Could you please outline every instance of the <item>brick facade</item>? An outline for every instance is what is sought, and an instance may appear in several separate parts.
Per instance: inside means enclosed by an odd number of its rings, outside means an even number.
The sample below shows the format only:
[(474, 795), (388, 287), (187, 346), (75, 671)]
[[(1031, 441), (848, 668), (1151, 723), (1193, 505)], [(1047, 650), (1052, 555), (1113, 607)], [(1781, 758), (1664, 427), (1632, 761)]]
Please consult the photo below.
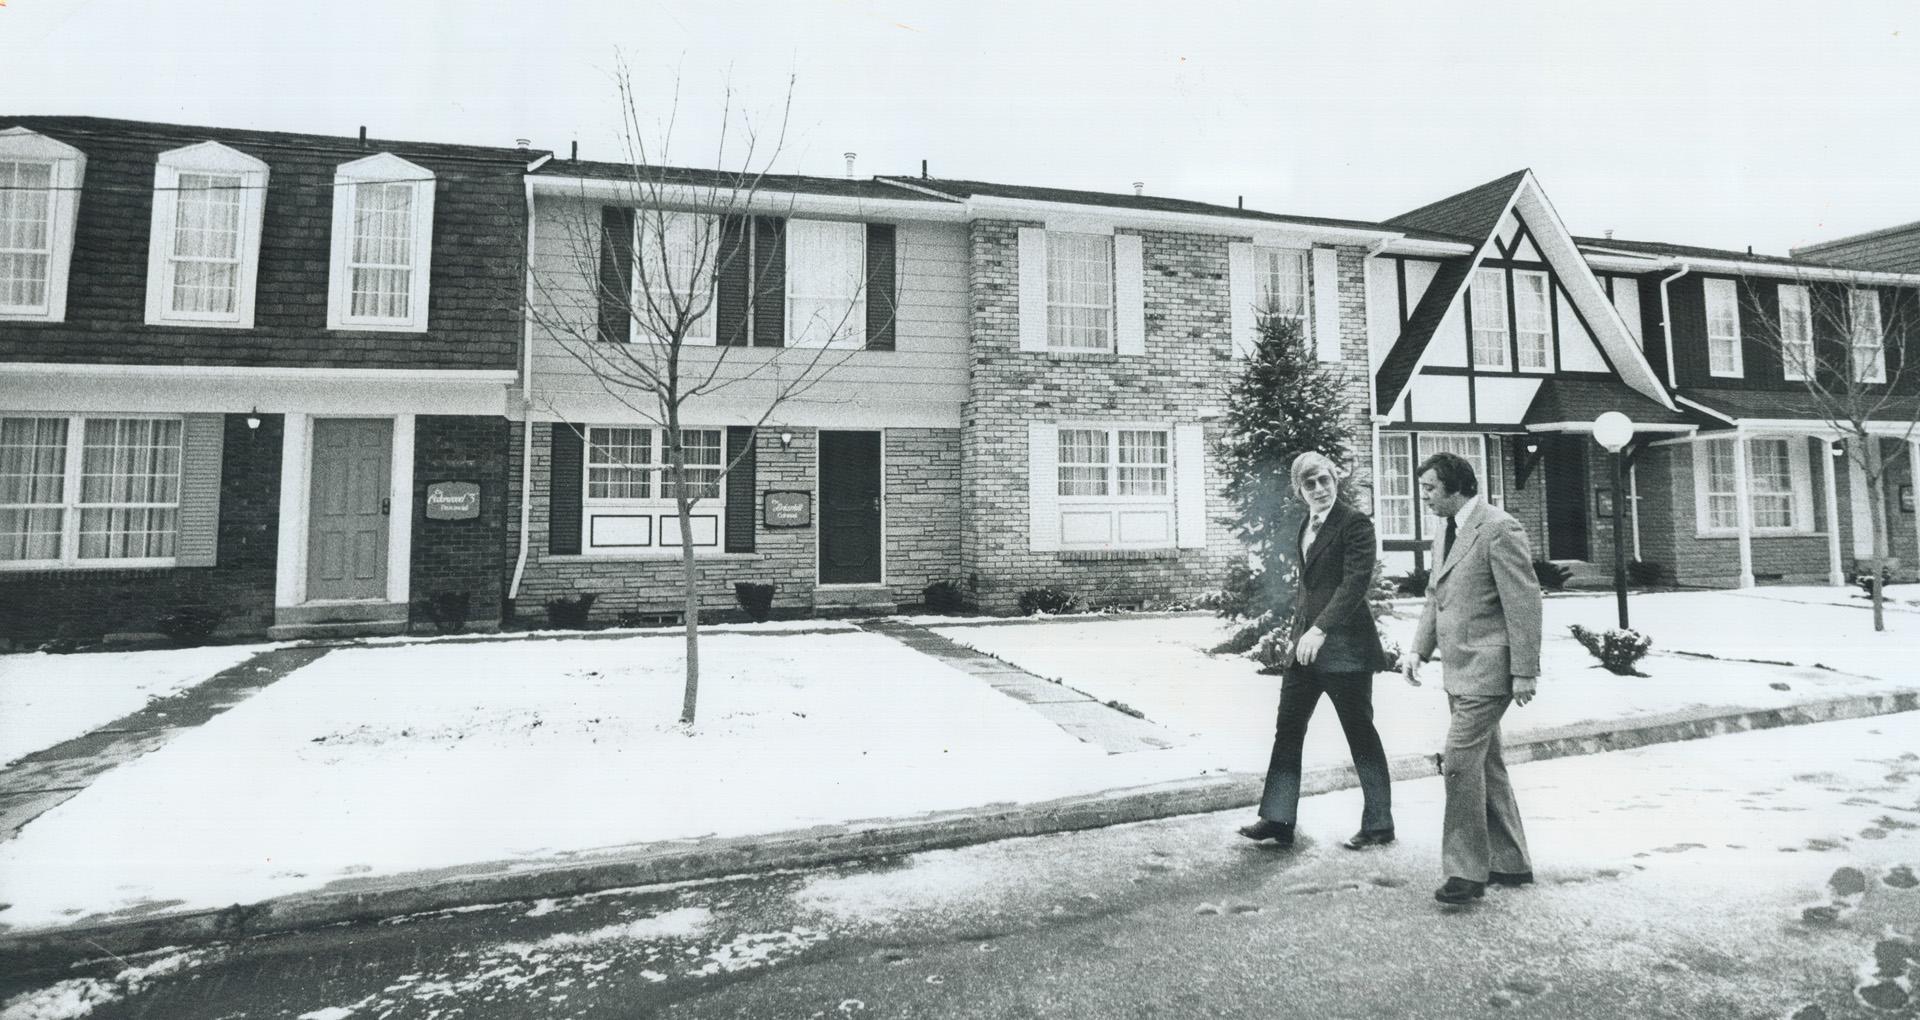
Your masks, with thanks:
[[(432, 628), (431, 616), (425, 609), (425, 601), (440, 593), (467, 592), (470, 597), (467, 628), (475, 630), (496, 629), (500, 620), (504, 583), (499, 567), (505, 549), (506, 521), (510, 511), (517, 515), (517, 507), (508, 502), (507, 474), (510, 442), (516, 432), (503, 417), (421, 415), (416, 418), (411, 555), (412, 624), (415, 629)], [(467, 520), (433, 520), (425, 515), (427, 486), (442, 481), (472, 481), (480, 486), (479, 517)]]

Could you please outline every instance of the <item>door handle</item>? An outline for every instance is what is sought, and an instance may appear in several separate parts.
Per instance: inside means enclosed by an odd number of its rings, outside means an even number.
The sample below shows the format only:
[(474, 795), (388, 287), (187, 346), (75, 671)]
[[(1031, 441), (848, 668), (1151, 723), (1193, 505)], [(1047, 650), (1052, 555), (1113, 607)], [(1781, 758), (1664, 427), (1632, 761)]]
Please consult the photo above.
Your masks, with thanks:
[(881, 498), (877, 496), (872, 499), (871, 508), (874, 512), (878, 513), (881, 509)]
[(390, 497), (383, 497), (381, 500), (380, 509), (383, 516), (390, 516)]

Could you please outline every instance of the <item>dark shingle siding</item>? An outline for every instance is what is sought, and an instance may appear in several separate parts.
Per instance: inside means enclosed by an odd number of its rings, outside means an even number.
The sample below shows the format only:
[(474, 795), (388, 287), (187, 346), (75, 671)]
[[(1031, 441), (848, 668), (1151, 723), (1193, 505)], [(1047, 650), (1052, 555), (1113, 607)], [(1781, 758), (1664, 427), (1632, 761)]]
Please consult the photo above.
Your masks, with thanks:
[(1482, 244), (1492, 234), (1514, 191), (1528, 171), (1522, 169), (1498, 179), (1385, 220), (1389, 226), (1432, 231), (1465, 239), (1474, 244)]

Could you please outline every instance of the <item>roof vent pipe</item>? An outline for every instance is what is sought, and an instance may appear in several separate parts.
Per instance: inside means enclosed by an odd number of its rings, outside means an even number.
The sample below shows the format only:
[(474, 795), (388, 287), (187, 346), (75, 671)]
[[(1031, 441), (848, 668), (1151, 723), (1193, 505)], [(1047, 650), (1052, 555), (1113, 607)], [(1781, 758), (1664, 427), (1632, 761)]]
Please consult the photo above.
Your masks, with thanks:
[(367, 145), (367, 129), (365, 125), (359, 126), (359, 145), (364, 149)]
[(1603, 231), (1603, 237), (1608, 240), (1614, 239), (1614, 228), (1608, 228)]
[(1236, 208), (1239, 209), (1244, 210), (1244, 195), (1236, 196)]
[(528, 151), (530, 146), (530, 140), (526, 138), (516, 138), (515, 143), (516, 147), (520, 152), (524, 153)]
[(570, 161), (578, 161), (578, 142), (577, 139), (571, 142), (570, 153)]
[(1140, 181), (1136, 181), (1132, 183), (1136, 197), (1143, 195), (1144, 186), (1144, 182)]
[(857, 153), (849, 151), (844, 153), (846, 165), (846, 170), (845, 175), (848, 180), (854, 178), (854, 167)]
[(928, 179), (929, 175), (928, 168), (928, 161), (925, 159), (921, 159), (921, 171), (920, 175), (922, 179)]

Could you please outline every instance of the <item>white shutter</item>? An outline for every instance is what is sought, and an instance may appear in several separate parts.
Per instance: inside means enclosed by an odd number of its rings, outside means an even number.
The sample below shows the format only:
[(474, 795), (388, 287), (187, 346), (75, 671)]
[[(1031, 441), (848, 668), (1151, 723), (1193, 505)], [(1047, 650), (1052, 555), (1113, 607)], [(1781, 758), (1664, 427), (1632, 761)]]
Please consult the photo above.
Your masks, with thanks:
[(1338, 258), (1336, 250), (1316, 247), (1313, 251), (1314, 330), (1319, 359), (1323, 361), (1341, 361), (1341, 334), (1339, 318)]
[(1255, 306), (1257, 298), (1253, 245), (1242, 242), (1233, 242), (1228, 245), (1229, 267), (1229, 293), (1232, 353), (1237, 358), (1249, 358), (1257, 344)]
[(1060, 520), (1058, 506), (1058, 448), (1057, 427), (1051, 424), (1028, 423), (1029, 453), (1028, 457), (1030, 517), (1029, 551), (1054, 551), (1060, 548)]
[(1204, 548), (1206, 544), (1207, 521), (1206, 514), (1205, 455), (1204, 428), (1199, 424), (1182, 424), (1174, 428), (1174, 445), (1177, 529), (1177, 544), (1179, 548)]
[(1021, 351), (1045, 351), (1048, 345), (1047, 312), (1047, 264), (1046, 231), (1040, 228), (1021, 227), (1019, 231), (1018, 265), (1019, 269), (1019, 346)]
[(216, 566), (225, 416), (218, 414), (193, 414), (185, 417), (182, 429), (181, 485), (176, 546), (176, 565), (184, 567)]
[(1113, 237), (1114, 267), (1114, 299), (1116, 350), (1119, 355), (1145, 355), (1144, 320), (1144, 265), (1142, 239), (1137, 235), (1120, 234)]

